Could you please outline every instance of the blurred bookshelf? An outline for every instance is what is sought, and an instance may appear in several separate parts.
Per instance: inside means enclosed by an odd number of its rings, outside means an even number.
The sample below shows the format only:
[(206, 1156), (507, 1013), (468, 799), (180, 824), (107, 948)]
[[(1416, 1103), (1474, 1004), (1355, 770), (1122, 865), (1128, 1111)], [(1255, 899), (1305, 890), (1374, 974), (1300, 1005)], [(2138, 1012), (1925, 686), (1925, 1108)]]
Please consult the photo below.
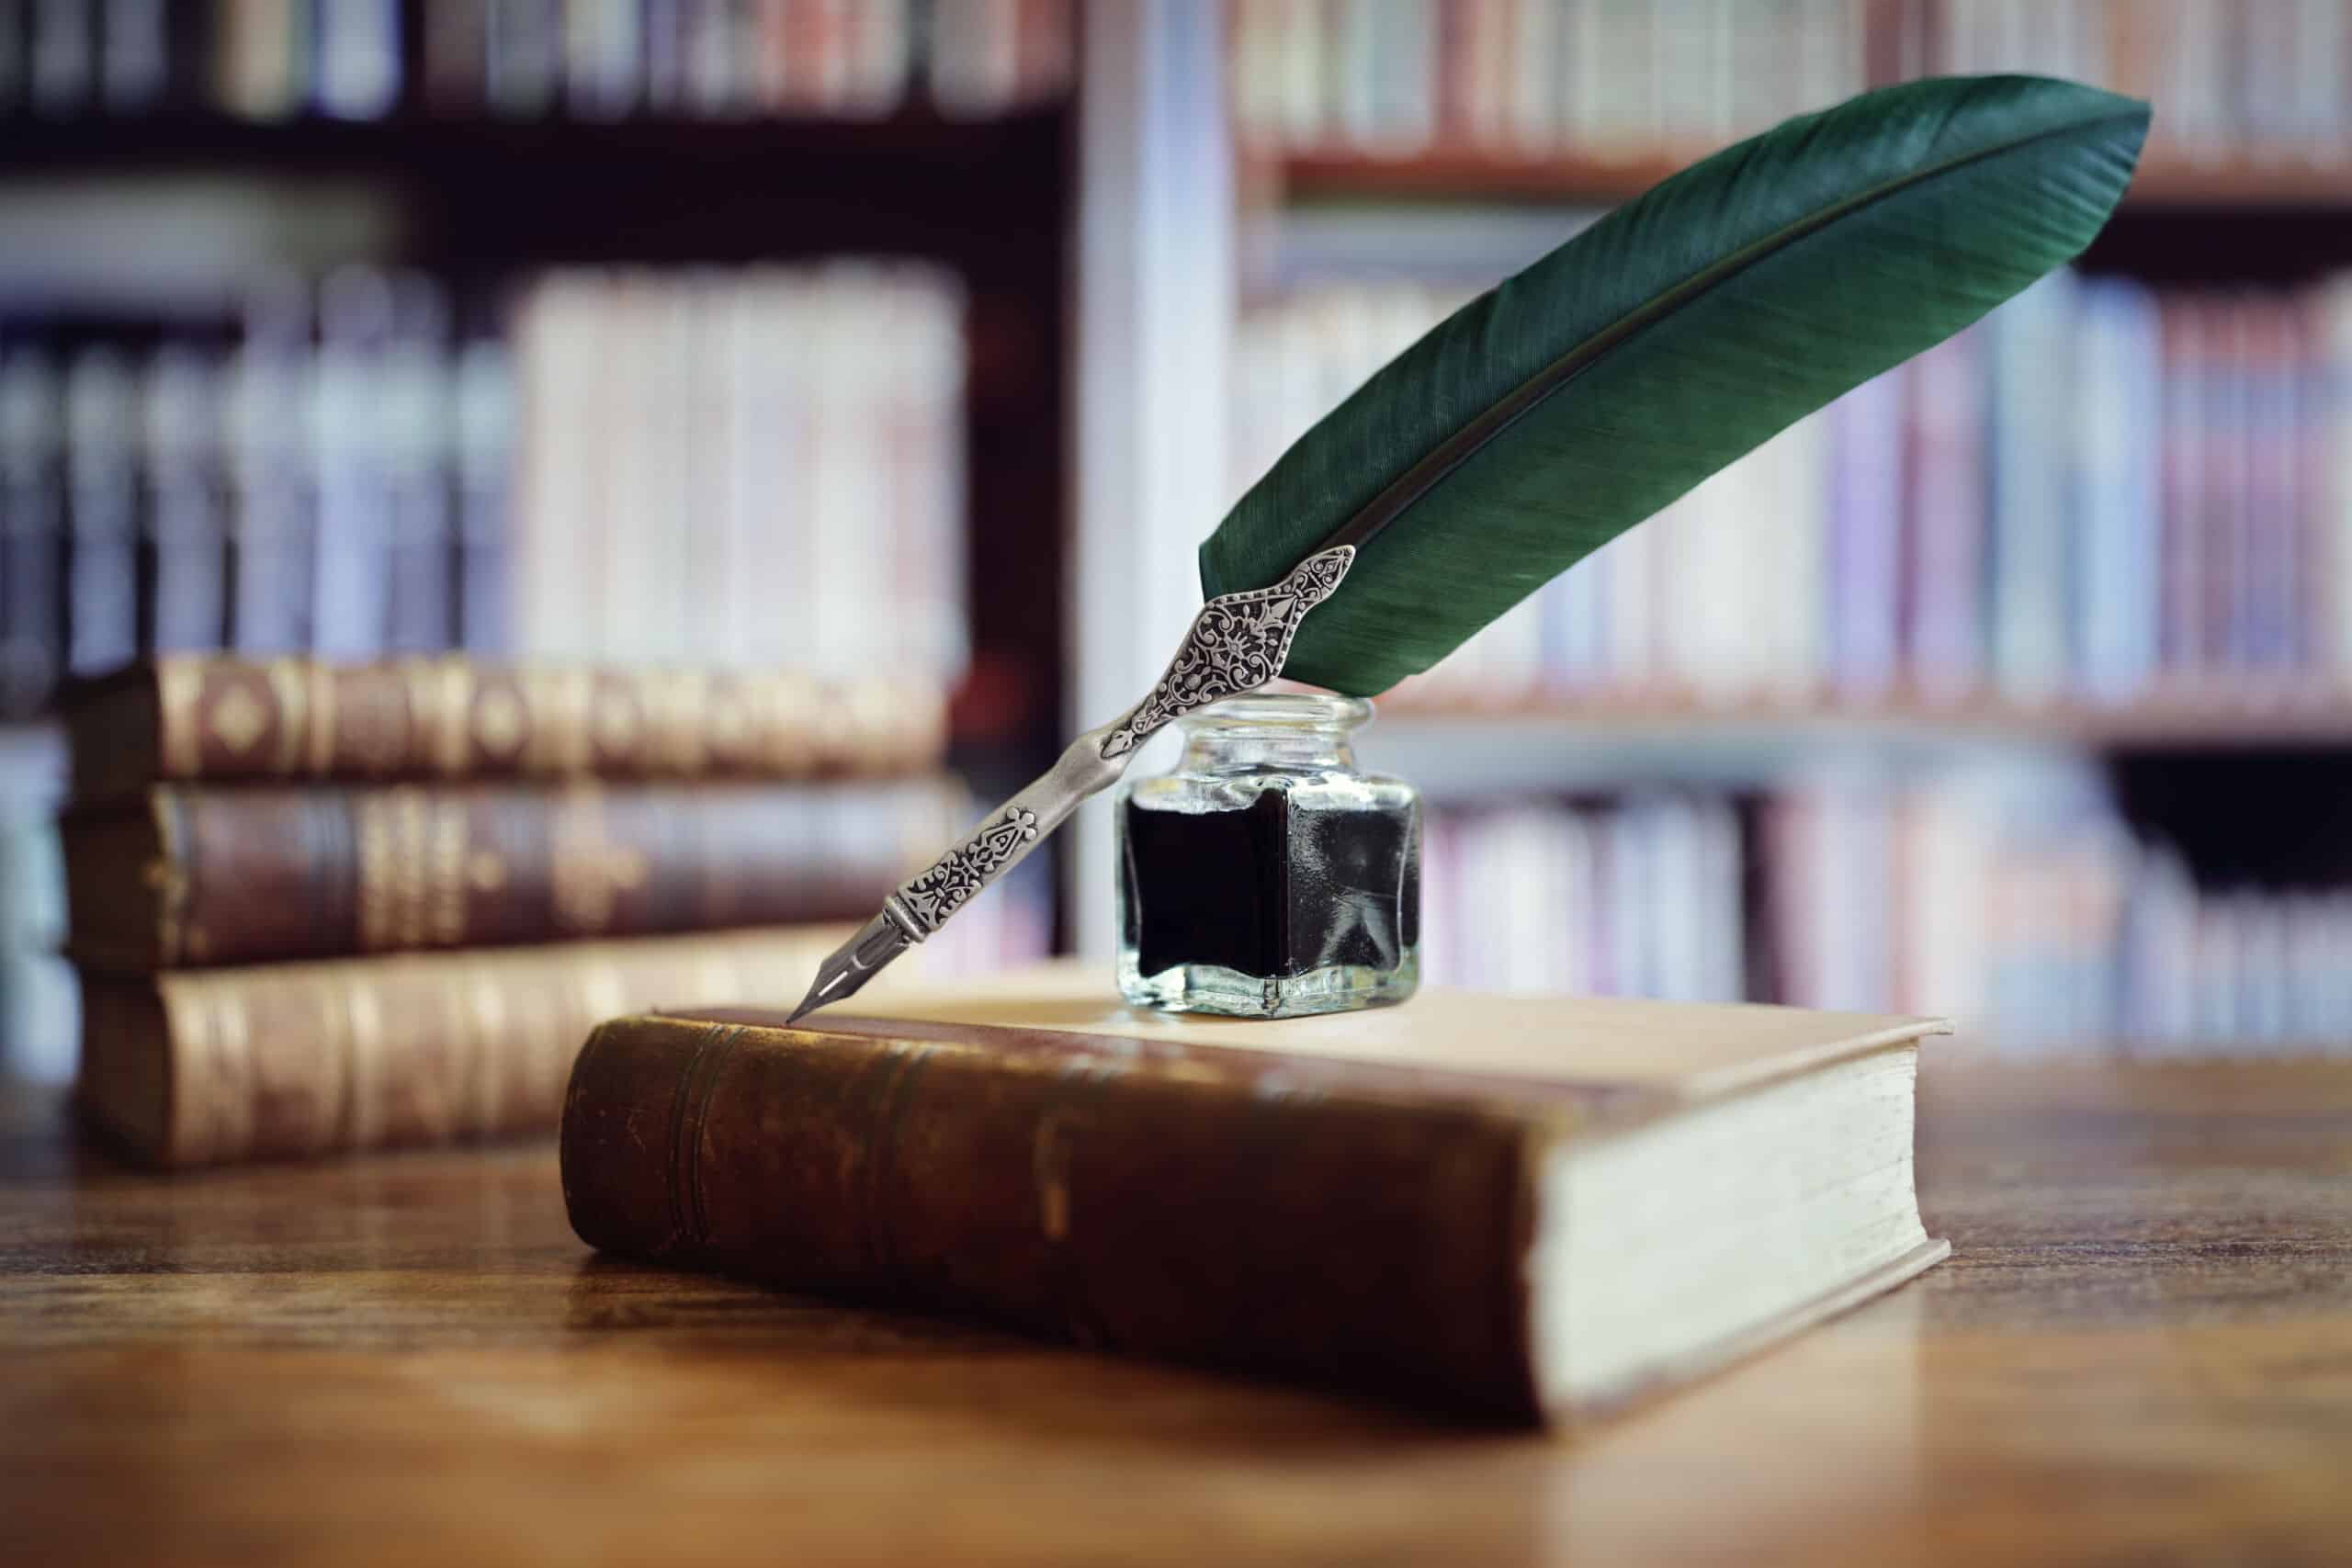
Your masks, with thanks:
[[(1064, 0), (208, 0), (0, 2), (0, 808), (6, 812), (9, 1033), (56, 986), (14, 976), (60, 931), (50, 819), (63, 787), (49, 712), (62, 683), (155, 650), (358, 658), (440, 653), (625, 666), (797, 667), (820, 677), (908, 676), (947, 700), (951, 765), (990, 800), (1040, 770), (1062, 743), (1072, 324), (1066, 287), (1075, 196), (1074, 8)], [(1050, 943), (1057, 912), (1046, 858), (972, 948), (1011, 957)]]
[(1454, 307), (1675, 170), (1792, 114), (1915, 75), (2021, 70), (2096, 82), (2155, 102), (2155, 127), (2122, 211), (2075, 271), (1792, 430), (1575, 569), (1435, 670), (1384, 698), (1362, 752), (1430, 793), (1428, 973), (1439, 981), (1951, 1011), (1975, 1038), (2015, 1049), (2210, 1054), (2342, 1048), (2352, 1003), (2330, 991), (2352, 886), (2352, 835), (2330, 801), (2352, 778), (2352, 684), (2338, 576), (2352, 553), (2352, 421), (2344, 400), (2352, 265), (2352, 6), (1917, 0), (1432, 1), (1398, 6), (1233, 0), (1228, 43), (1237, 262), (1228, 491), (1238, 494), (1303, 427)]
[[(0, 1), (0, 596), (9, 607), (0, 796), (12, 824), (42, 821), (60, 786), (40, 716), (61, 677), (145, 647), (205, 645), (847, 666), (905, 659), (951, 688), (956, 763), (994, 799), (1155, 679), (1189, 609), (1192, 547), (1290, 438), (1443, 313), (1676, 167), (1784, 116), (1929, 71), (2049, 70), (2152, 96), (2158, 127), (2124, 210), (2073, 275), (1823, 414), (1576, 570), (1429, 677), (1383, 701), (1364, 757), (1413, 777), (1453, 824), (1431, 841), (1432, 979), (1948, 1010), (2041, 1045), (2199, 1041), (2352, 1035), (2352, 1006), (2317, 987), (2352, 873), (2326, 801), (2352, 781), (2352, 6), (2075, 0), (1233, 0), (1226, 6), (1085, 8), (1049, 0), (427, 0)], [(240, 507), (279, 492), (289, 462), (310, 506), (323, 478), (353, 517), (419, 505), (434, 544), (372, 548), (334, 580), (363, 616), (288, 608), (277, 633), (233, 611)], [(1528, 951), (1529, 920), (1482, 935), (1479, 908), (1537, 910), (1612, 856), (1685, 878), (1658, 911), (1621, 915), (1657, 953), (1599, 964), (1593, 936)], [(1942, 946), (1918, 861), (2007, 868), (1954, 895), (2037, 936), (1945, 994), (1856, 928), (1915, 928), (1914, 955)], [(1058, 848), (1078, 868), (1042, 918), (1060, 945), (1107, 946), (1108, 825), (1095, 813)], [(217, 607), (173, 622), (152, 599), (159, 577), (212, 570)], [(187, 513), (197, 547), (103, 522), (126, 472), (135, 517)], [(747, 411), (797, 434), (755, 463), (734, 435)], [(2177, 962), (2204, 1000), (2150, 999), (2151, 974)], [(357, 433), (388, 410), (390, 492)], [(2038, 882), (2040, 859), (2084, 844), (2105, 857)], [(1811, 908), (1826, 934), (1799, 952), (1791, 911)], [(48, 917), (8, 909), (17, 952)], [(8, 863), (43, 864), (36, 831)]]

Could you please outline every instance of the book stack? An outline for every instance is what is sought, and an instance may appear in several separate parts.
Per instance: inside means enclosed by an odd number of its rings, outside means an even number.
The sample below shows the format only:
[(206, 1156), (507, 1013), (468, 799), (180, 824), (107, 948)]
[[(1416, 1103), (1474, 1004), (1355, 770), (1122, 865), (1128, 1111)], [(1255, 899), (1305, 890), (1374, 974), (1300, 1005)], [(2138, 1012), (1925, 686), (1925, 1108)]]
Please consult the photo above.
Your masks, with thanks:
[[(2130, 279), (2056, 274), (1980, 323), (1787, 431), (1560, 577), (1398, 698), (1456, 706), (1628, 694), (1729, 707), (1896, 702), (2113, 705), (2252, 694), (2315, 696), (2352, 683), (2352, 282), (2293, 290), (2153, 290)], [(1418, 282), (1315, 288), (1245, 317), (1238, 343), (1233, 443), (1237, 491), (1340, 395), (1464, 298)]]
[(1266, 151), (1402, 157), (1422, 152), (1635, 159), (1697, 152), (1880, 84), (1929, 75), (2019, 72), (2081, 79), (2162, 104), (2150, 141), (2159, 155), (2326, 165), (2342, 156), (2352, 11), (2342, 0), (2234, 5), (2208, 0), (1236, 0), (1231, 87), (1239, 136)]
[(2070, 768), (1987, 766), (1927, 781), (1854, 773), (1796, 778), (1757, 794), (1640, 788), (1619, 799), (1551, 799), (1432, 810), (1425, 829), (1423, 970), (1431, 983), (1483, 988), (1925, 1010), (1952, 1016), (1964, 1034), (2002, 1051), (2188, 1055), (2340, 1052), (2352, 1032), (2352, 895), (2324, 882), (2282, 887), (2197, 877), (2176, 847), (2133, 833), (2100, 781)]
[[(831, 687), (793, 675), (492, 666), (454, 659), (343, 666), (297, 659), (257, 662), (220, 657), (163, 658), (93, 684), (68, 706), (74, 800), (63, 819), (69, 951), (84, 978), (82, 1097), (92, 1117), (147, 1161), (182, 1167), (550, 1128), (571, 1053), (596, 1020), (665, 998), (772, 999), (798, 993), (821, 957), (886, 895), (969, 820), (969, 800), (939, 773), (944, 706), (933, 689), (886, 682)], [(971, 941), (987, 940), (990, 915), (976, 910)]]
[(971, 117), (1003, 114), (1065, 94), (1072, 68), (1069, 0), (0, 0), (0, 110), (53, 118), (202, 108), (261, 121), (311, 116), (354, 120), (384, 119), (413, 105), (433, 114), (534, 118), (557, 115), (604, 120), (640, 116), (696, 118), (887, 115), (920, 91), (944, 113)]

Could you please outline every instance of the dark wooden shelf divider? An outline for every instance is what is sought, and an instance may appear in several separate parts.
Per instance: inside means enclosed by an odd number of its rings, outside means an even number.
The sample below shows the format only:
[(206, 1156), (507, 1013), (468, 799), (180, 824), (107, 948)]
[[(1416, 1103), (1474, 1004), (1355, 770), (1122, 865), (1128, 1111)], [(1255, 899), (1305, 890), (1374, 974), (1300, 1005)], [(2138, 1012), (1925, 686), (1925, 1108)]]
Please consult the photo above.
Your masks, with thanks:
[[(1453, 198), (1505, 201), (1611, 203), (1628, 198), (1717, 149), (1705, 143), (1689, 142), (1607, 151), (1515, 152), (1474, 146), (1437, 146), (1391, 156), (1351, 148), (1244, 152), (1244, 186), (1256, 196), (1273, 200), (1320, 197)], [(2208, 161), (2159, 152), (2144, 161), (2125, 202), (2132, 209), (2352, 209), (2352, 158), (2324, 164), (2287, 159), (2240, 157)]]

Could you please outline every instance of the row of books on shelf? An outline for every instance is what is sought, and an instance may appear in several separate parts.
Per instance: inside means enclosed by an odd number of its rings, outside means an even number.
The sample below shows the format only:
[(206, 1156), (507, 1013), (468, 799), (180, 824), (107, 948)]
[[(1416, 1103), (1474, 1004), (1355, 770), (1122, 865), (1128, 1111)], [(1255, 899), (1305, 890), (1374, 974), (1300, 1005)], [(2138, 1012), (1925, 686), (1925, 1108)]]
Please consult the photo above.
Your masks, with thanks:
[(918, 93), (945, 114), (983, 118), (1044, 103), (1067, 94), (1073, 66), (1069, 0), (0, 0), (0, 110), (50, 118), (205, 110), (258, 121), (312, 116), (351, 120), (379, 120), (410, 108), (447, 116), (707, 118), (888, 115)]
[(514, 643), (534, 656), (787, 666), (833, 673), (878, 668), (952, 682), (967, 660), (963, 294), (952, 276), (921, 264), (842, 261), (805, 268), (695, 274), (556, 272), (534, 286), (516, 312), (514, 351), (521, 398), (514, 525)]
[(2246, 156), (2330, 163), (2343, 159), (2352, 8), (2340, 0), (2241, 5), (2205, 0), (1907, 0), (1886, 6), (1862, 0), (1236, 0), (1232, 32), (1234, 107), (1240, 136), (1265, 149), (1405, 155), (1431, 149), (1521, 156), (1566, 151), (1608, 158), (1725, 142), (1879, 84), (1925, 75), (2019, 72), (2082, 79), (2161, 102), (2153, 141), (2189, 156)]
[[(49, 910), (10, 932), (19, 951), (56, 940), (80, 973), (83, 1089), (95, 1114), (147, 1157), (173, 1166), (549, 1126), (571, 1052), (599, 1019), (673, 1000), (773, 1002), (797, 997), (821, 955), (977, 816), (977, 804), (942, 767), (944, 728), (937, 693), (830, 687), (795, 675), (485, 665), (457, 659), (345, 666), (214, 657), (147, 663), (81, 691), (64, 716), (73, 766), (53, 852), (54, 885), (8, 889), (11, 908)], [(924, 949), (914, 968), (932, 975), (1038, 956), (1051, 939), (1047, 889), (1032, 876)]]
[[(2332, 691), (2352, 671), (2352, 288), (2338, 283), (2306, 291), (2156, 292), (2125, 279), (2056, 275), (1957, 338), (1876, 379), (1786, 432), (1569, 570), (1412, 687), (1414, 699), (1453, 705), (1643, 689), (1689, 689), (1702, 701), (1871, 702), (1901, 690), (1935, 702), (1976, 696), (2118, 704), (2164, 689)], [(1438, 319), (1460, 296), (1413, 285), (1314, 288), (1245, 317), (1238, 334), (1232, 444), (1238, 482), (1251, 477), (1338, 397)]]
[(9, 714), (37, 712), (63, 676), (94, 674), (154, 651), (314, 652), (341, 660), (445, 649), (833, 671), (880, 669), (952, 682), (965, 663), (962, 312), (953, 281), (915, 266), (840, 263), (817, 267), (663, 275), (552, 274), (525, 292), (511, 341), (488, 329), (458, 339), (442, 290), (427, 277), (361, 268), (259, 290), (241, 320), (217, 332), (0, 321), (0, 694)]
[(11, 714), (37, 710), (62, 677), (106, 671), (154, 649), (326, 650), (345, 656), (503, 645), (512, 389), (506, 348), (494, 335), (457, 336), (446, 291), (425, 276), (351, 267), (312, 288), (286, 278), (257, 287), (236, 320), (209, 327), (53, 321), (0, 322), (0, 691)]
[(2174, 849), (2137, 839), (2092, 782), (1991, 773), (1910, 783), (1855, 777), (1797, 781), (1760, 797), (1662, 792), (1601, 802), (1536, 802), (1436, 812), (1425, 827), (1423, 974), (1433, 983), (1494, 988), (1736, 1000), (1951, 1016), (1964, 1036), (2005, 1051), (2203, 1055), (2340, 1051), (2352, 1036), (2352, 891), (2199, 887)]
[(1238, 136), (1252, 148), (1404, 155), (1438, 146), (1525, 150), (1653, 149), (1667, 138), (1724, 140), (1852, 95), (1867, 82), (1857, 0), (1237, 0), (1232, 8), (1230, 83)]

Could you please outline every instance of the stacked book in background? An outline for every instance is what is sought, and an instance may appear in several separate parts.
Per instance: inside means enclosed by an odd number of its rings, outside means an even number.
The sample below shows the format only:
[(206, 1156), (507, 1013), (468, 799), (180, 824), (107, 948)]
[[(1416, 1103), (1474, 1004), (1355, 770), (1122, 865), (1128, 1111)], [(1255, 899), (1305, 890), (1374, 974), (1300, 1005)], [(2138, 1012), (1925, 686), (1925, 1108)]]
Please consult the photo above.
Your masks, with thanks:
[(10, 716), (38, 711), (61, 677), (105, 672), (147, 653), (232, 649), (257, 654), (318, 650), (341, 658), (503, 647), (508, 610), (506, 556), (512, 389), (504, 344), (486, 332), (459, 333), (447, 290), (424, 275), (352, 266), (332, 273), (314, 289), (288, 276), (255, 285), (236, 315), (215, 330), (132, 322), (0, 321), (0, 699)]
[[(792, 675), (495, 667), (450, 659), (353, 666), (209, 658), (163, 659), (95, 683), (68, 707), (74, 797), (63, 822), (69, 950), (84, 977), (82, 1097), (91, 1115), (144, 1159), (176, 1167), (550, 1128), (571, 1054), (596, 1020), (669, 1000), (789, 1000), (854, 923), (969, 821), (970, 801), (939, 772), (944, 706), (933, 690), (884, 682), (840, 689)], [(1044, 933), (1007, 929), (1038, 917), (1018, 891), (975, 909), (965, 943), (1037, 951)]]
[(2149, 98), (2162, 105), (2151, 138), (2158, 155), (2332, 164), (2342, 160), (2352, 54), (2352, 6), (2340, 0), (2232, 4), (2208, 0), (1235, 0), (1231, 85), (1239, 135), (1266, 151), (1375, 155), (1559, 156), (1675, 161), (1880, 84), (1926, 75), (2016, 71), (2071, 77)]
[(1927, 781), (1829, 774), (1742, 796), (1666, 789), (1602, 801), (1533, 801), (1432, 812), (1425, 836), (1423, 973), (1434, 984), (1928, 1013), (1954, 1018), (1963, 1034), (2007, 1052), (2123, 1050), (2142, 1055), (2343, 1051), (2352, 1036), (2352, 892), (2197, 886), (2177, 852), (2135, 839), (2096, 779), (2066, 769), (1997, 766)]
[(448, 115), (611, 119), (640, 116), (696, 118), (887, 114), (919, 94), (949, 115), (992, 116), (1036, 104), (1066, 93), (1072, 66), (1069, 0), (0, 0), (0, 111), (56, 118), (203, 108), (261, 121), (308, 116), (373, 121), (411, 107)]
[[(2352, 283), (2297, 291), (2155, 292), (2126, 279), (2056, 275), (1964, 333), (1801, 423), (1561, 577), (1399, 697), (1448, 705), (1606, 697), (1772, 706), (1998, 698), (2014, 703), (2318, 699), (2352, 678)], [(1410, 284), (1314, 289), (1246, 317), (1237, 347), (1233, 444), (1238, 488), (1356, 381), (1442, 316), (1460, 294)]]

